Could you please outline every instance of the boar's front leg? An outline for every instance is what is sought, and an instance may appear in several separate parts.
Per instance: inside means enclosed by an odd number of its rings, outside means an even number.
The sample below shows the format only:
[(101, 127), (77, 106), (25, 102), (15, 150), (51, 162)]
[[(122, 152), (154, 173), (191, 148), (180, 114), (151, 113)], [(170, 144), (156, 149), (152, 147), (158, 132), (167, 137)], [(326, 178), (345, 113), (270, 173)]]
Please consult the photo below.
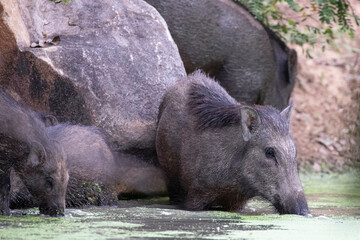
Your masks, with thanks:
[(182, 204), (185, 200), (185, 198), (186, 194), (178, 181), (169, 178), (171, 183), (172, 184), (168, 184), (168, 191), (170, 199), (170, 203), (173, 204)]
[(10, 215), (10, 210), (9, 206), (10, 200), (10, 170), (2, 171), (4, 170), (0, 169), (0, 215)]
[(216, 198), (216, 196), (208, 193), (210, 192), (195, 190), (190, 190), (188, 193), (185, 203), (185, 207), (187, 210), (198, 211), (209, 209), (212, 205), (214, 201)]
[(244, 207), (246, 203), (249, 198), (235, 193), (229, 192), (219, 200), (218, 204), (222, 206), (224, 211), (236, 212), (240, 210)]

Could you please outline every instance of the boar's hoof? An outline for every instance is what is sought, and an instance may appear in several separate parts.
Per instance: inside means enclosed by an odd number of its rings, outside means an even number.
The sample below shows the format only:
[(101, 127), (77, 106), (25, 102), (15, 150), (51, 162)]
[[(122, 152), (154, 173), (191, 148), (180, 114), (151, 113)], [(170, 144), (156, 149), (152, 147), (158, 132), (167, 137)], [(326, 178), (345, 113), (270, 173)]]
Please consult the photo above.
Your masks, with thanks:
[(55, 207), (51, 207), (44, 205), (40, 205), (39, 208), (41, 214), (52, 216), (54, 217), (59, 216), (64, 216), (64, 208)]
[(3, 198), (0, 193), (0, 215), (3, 215), (10, 216), (11, 214), (9, 206), (9, 199), (7, 197)]
[(1, 209), (0, 211), (0, 215), (10, 216), (11, 215), (10, 210), (9, 208), (5, 209)]

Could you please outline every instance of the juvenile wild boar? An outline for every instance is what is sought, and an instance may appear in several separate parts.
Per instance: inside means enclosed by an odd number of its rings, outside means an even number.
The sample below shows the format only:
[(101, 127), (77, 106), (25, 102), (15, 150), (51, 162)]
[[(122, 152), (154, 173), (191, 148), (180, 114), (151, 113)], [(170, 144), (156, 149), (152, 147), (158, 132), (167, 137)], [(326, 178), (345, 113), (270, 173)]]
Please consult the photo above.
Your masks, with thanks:
[(171, 202), (181, 204), (188, 210), (204, 210), (218, 205), (229, 211), (241, 209), (247, 200), (255, 196), (261, 196), (270, 201), (280, 214), (292, 214), (307, 215), (309, 211), (297, 170), (296, 149), (290, 131), (290, 115), (292, 104), (281, 112), (271, 106), (250, 106), (238, 102), (228, 95), (226, 91), (218, 84), (198, 71), (169, 89), (163, 99), (159, 111), (156, 145), (159, 163), (168, 178), (168, 189)]
[(165, 185), (164, 178), (160, 169), (140, 161), (134, 157), (132, 158), (126, 154), (122, 154), (114, 152), (106, 140), (106, 136), (97, 127), (87, 126), (72, 125), (64, 123), (49, 127), (47, 129), (49, 136), (56, 140), (63, 145), (67, 158), (70, 177), (67, 194), (67, 205), (77, 207), (90, 204), (98, 205), (111, 204), (117, 200), (118, 194), (125, 193), (131, 193), (143, 195), (152, 195), (160, 193), (165, 190)]
[(12, 167), (20, 177), (31, 194), (36, 198), (41, 213), (54, 216), (64, 214), (66, 189), (68, 181), (68, 172), (66, 166), (66, 158), (62, 146), (50, 138), (45, 130), (45, 126), (36, 113), (22, 106), (18, 103), (8, 94), (0, 89), (0, 183), (1, 187), (0, 192), (0, 213), (10, 215), (9, 202), (10, 180), (10, 172)]
[[(67, 189), (66, 198), (66, 207), (81, 207), (87, 205), (107, 205), (115, 203), (119, 197), (124, 197), (158, 195), (166, 192), (165, 180), (161, 169), (139, 160), (135, 157), (128, 154), (114, 152), (107, 141), (107, 137), (98, 128), (91, 126), (72, 125), (67, 123), (57, 124), (57, 120), (52, 116), (44, 116), (40, 114), (41, 119), (51, 127), (45, 128), (49, 136), (61, 144), (64, 148), (67, 159), (67, 165), (70, 176)], [(23, 185), (20, 179), (14, 174), (12, 174), (11, 183), (12, 187), (11, 192), (11, 206), (16, 208), (33, 207), (33, 198)]]
[(268, 28), (254, 18), (243, 6), (230, 0), (144, 0), (157, 9), (167, 23), (172, 36), (177, 45), (187, 73), (193, 72), (198, 68), (215, 77), (235, 100), (264, 105), (271, 105), (279, 109), (286, 107), (295, 82), (296, 75), (297, 59), (296, 51), (288, 48), (285, 43)]

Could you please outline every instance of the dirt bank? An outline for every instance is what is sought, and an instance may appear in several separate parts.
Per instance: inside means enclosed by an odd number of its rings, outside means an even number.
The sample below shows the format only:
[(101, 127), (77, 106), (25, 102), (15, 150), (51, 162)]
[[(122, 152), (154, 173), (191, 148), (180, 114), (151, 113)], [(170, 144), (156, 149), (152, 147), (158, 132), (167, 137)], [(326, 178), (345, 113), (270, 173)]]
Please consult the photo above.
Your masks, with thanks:
[[(339, 53), (332, 50), (328, 50), (324, 53), (317, 49), (314, 50), (314, 59), (307, 59), (301, 48), (296, 47), (299, 57), (299, 65), (297, 83), (294, 90), (293, 95), (296, 104), (294, 114), (292, 120), (292, 128), (298, 147), (298, 156), (300, 164), (303, 170), (310, 169), (317, 171), (344, 171), (359, 164), (360, 153), (359, 149), (360, 139), (360, 69), (360, 54), (355, 52), (348, 52), (344, 50)], [(360, 47), (360, 41), (353, 40), (352, 43)]]

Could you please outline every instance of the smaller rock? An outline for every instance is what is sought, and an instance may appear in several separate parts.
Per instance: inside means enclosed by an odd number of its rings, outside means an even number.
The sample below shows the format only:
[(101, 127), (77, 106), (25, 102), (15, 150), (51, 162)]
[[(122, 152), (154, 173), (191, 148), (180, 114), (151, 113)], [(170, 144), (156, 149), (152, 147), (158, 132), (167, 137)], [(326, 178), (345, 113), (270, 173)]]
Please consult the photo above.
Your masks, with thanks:
[(250, 208), (248, 209), (252, 212), (256, 212), (256, 209), (254, 208)]
[(39, 40), (39, 42), (38, 46), (43, 47), (45, 46), (45, 41), (43, 40)]
[(316, 218), (316, 219), (323, 220), (333, 220), (330, 218), (322, 215), (317, 217)]
[(343, 151), (343, 147), (338, 143), (336, 142), (332, 145), (335, 147), (336, 151), (341, 152)]
[(321, 166), (317, 163), (315, 162), (313, 166), (314, 171), (319, 172), (321, 171)]

